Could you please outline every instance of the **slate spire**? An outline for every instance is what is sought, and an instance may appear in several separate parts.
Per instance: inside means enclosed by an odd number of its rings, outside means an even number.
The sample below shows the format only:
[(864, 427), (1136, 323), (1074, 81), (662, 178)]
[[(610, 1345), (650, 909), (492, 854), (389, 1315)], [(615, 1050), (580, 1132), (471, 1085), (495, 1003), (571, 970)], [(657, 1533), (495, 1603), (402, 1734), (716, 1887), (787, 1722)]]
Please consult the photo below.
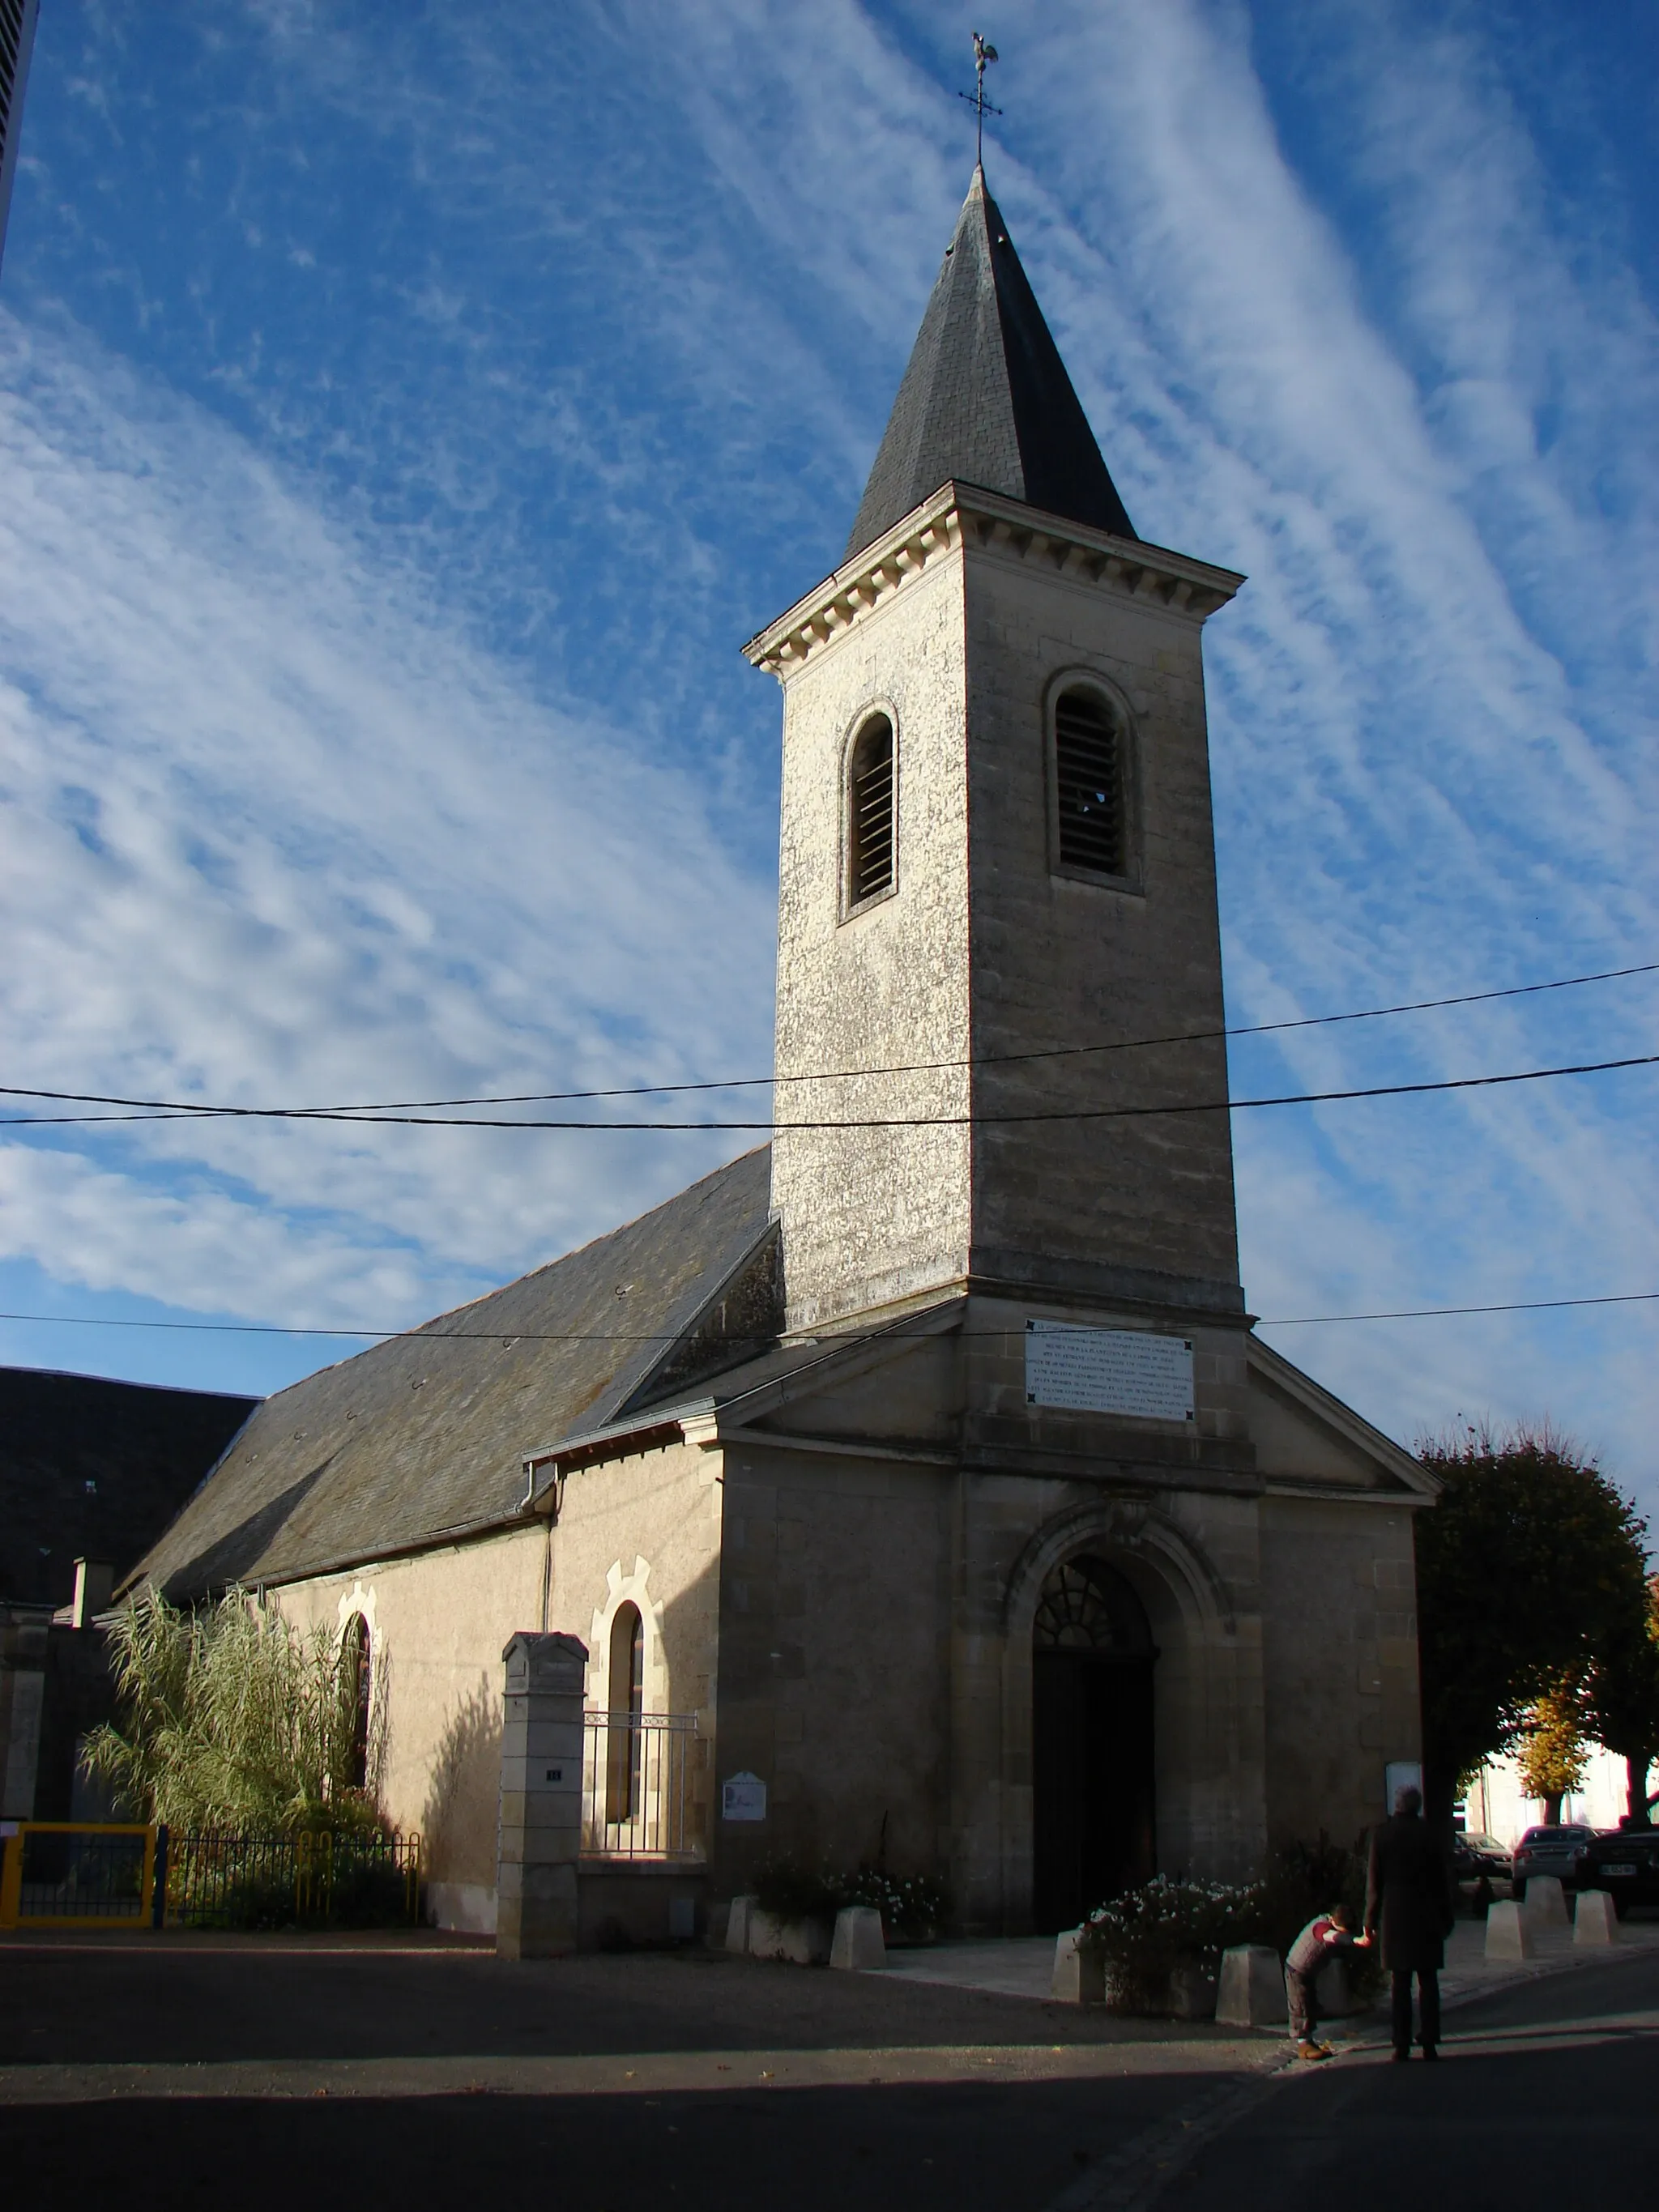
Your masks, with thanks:
[(1058, 515), (1129, 538), (1136, 536), (984, 178), (977, 167), (933, 289), (848, 541), (845, 558), (851, 558), (950, 478), (986, 488)]

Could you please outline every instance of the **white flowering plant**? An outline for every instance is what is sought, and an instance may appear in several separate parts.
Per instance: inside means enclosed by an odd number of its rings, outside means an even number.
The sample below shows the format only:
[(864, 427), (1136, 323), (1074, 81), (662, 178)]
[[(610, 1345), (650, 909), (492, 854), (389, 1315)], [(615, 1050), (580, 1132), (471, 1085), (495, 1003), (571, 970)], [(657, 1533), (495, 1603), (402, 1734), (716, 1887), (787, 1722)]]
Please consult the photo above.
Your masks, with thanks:
[(1109, 2004), (1125, 2012), (1155, 2011), (1166, 2008), (1170, 1974), (1183, 1966), (1214, 1972), (1226, 1948), (1259, 1938), (1267, 1897), (1260, 1882), (1238, 1885), (1185, 1880), (1161, 1875), (1094, 1909), (1082, 1924), (1079, 1946), (1102, 1956), (1106, 1966)]

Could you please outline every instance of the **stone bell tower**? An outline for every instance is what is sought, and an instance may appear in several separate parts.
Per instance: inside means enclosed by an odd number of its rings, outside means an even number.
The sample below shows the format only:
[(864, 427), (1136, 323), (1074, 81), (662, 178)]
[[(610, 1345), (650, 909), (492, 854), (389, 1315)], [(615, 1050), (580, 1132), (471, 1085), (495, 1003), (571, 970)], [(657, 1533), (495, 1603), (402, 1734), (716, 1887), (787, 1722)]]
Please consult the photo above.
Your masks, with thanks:
[(773, 1198), (781, 1222), (789, 1328), (866, 1322), (952, 1287), (1117, 1306), (1239, 1313), (1237, 1261), (1201, 646), (1201, 628), (1243, 579), (1137, 539), (997, 210), (977, 169), (930, 301), (841, 567), (746, 648), (785, 689)]

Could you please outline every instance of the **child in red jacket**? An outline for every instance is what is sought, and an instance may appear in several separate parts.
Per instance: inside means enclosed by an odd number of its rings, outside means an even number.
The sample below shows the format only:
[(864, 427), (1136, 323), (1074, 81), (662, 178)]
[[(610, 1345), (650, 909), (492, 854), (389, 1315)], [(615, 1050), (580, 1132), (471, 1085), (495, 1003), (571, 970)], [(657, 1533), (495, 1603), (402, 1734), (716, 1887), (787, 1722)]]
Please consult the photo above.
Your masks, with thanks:
[(1300, 2058), (1312, 2062), (1333, 2057), (1331, 2046), (1317, 2041), (1316, 1979), (1328, 1960), (1341, 1951), (1369, 1947), (1370, 1936), (1352, 1933), (1352, 1917), (1346, 1906), (1338, 1904), (1316, 1917), (1298, 1934), (1287, 1955), (1285, 1975), (1290, 2033)]

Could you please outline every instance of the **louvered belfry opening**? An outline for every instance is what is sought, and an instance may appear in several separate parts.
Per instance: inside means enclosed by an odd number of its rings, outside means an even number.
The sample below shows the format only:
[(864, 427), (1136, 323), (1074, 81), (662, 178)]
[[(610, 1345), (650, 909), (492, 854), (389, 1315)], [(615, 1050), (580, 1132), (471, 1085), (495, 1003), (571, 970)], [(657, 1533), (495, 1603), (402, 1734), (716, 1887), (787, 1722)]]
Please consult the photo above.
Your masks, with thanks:
[(1060, 864), (1116, 876), (1127, 873), (1121, 750), (1117, 722), (1105, 702), (1091, 690), (1079, 689), (1066, 691), (1056, 704), (1054, 742)]
[(855, 742), (850, 767), (848, 798), (848, 905), (854, 908), (891, 888), (894, 881), (894, 744), (892, 726), (885, 715), (877, 715), (866, 724)]

